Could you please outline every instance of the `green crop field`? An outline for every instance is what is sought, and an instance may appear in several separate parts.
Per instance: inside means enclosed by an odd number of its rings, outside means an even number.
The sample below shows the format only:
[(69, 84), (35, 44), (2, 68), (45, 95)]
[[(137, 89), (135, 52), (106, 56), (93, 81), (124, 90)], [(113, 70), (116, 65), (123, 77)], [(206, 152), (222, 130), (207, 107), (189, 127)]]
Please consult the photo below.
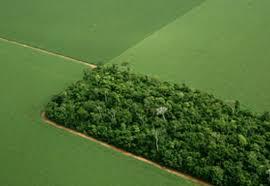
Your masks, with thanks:
[[(256, 111), (270, 111), (270, 88), (269, 84), (270, 76), (270, 20), (270, 0), (172, 0), (168, 1), (160, 0), (112, 0), (79, 0), (75, 1), (67, 0), (2, 0), (0, 7), (0, 37), (94, 64), (129, 62), (136, 71), (154, 75), (166, 80), (186, 83), (190, 86), (212, 93), (225, 100), (240, 100), (244, 106)], [(71, 61), (6, 42), (0, 39), (0, 82), (2, 86), (0, 90), (0, 185), (7, 186), (72, 186), (76, 185), (107, 186), (182, 186), (195, 185), (189, 181), (175, 176), (152, 166), (125, 156), (117, 152), (50, 126), (42, 121), (40, 114), (46, 104), (54, 94), (58, 93), (74, 81), (81, 79), (84, 66)]]
[(154, 74), (164, 79), (180, 82), (184, 82), (194, 87), (214, 93), (216, 95), (229, 100), (238, 99), (248, 107), (259, 111), (270, 110), (270, 87), (269, 85), (270, 75), (269, 71), (270, 67), (270, 20), (269, 22), (270, 13), (269, 9), (270, 5), (270, 0), (208, 0), (200, 6), (192, 10), (130, 49), (117, 58), (112, 61), (117, 62), (128, 61), (139, 71)]
[(94, 63), (104, 62), (113, 58), (121, 54), (125, 50), (168, 23), (187, 12), (195, 6), (199, 5), (204, 0), (171, 0), (168, 2), (161, 0), (138, 0), (134, 1), (120, 0), (115, 0), (111, 1), (105, 0), (80, 0), (76, 1), (66, 0), (49, 0), (45, 1), (39, 0), (2, 0), (0, 8), (0, 36), (18, 41), (59, 53)]

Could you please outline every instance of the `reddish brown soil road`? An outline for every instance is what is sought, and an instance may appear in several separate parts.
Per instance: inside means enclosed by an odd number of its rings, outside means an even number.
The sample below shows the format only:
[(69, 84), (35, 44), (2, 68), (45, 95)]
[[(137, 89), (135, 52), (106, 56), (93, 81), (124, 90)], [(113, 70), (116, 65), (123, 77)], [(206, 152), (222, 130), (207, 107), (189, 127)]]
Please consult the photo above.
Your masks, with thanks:
[(65, 127), (54, 122), (46, 118), (44, 111), (41, 115), (42, 119), (48, 124), (52, 126), (57, 128), (62, 129), (69, 132), (73, 134), (81, 137), (99, 144), (108, 148), (112, 149), (125, 155), (133, 158), (144, 162), (152, 165), (156, 167), (166, 171), (170, 173), (178, 176), (191, 181), (199, 185), (205, 186), (209, 186), (212, 185), (202, 180), (198, 179), (186, 174), (170, 169), (167, 168), (159, 165), (158, 164), (144, 158), (130, 153), (103, 142), (95, 139), (91, 137), (73, 130)]

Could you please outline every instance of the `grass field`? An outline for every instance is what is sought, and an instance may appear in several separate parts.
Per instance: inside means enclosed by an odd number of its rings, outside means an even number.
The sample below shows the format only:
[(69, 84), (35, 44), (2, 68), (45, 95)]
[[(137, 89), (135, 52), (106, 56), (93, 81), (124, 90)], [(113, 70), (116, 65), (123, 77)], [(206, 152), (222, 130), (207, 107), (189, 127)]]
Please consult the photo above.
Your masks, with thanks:
[(0, 111), (1, 115), (0, 120), (1, 127), (0, 134), (0, 185), (11, 186), (32, 186), (37, 185), (42, 186), (55, 185), (72, 186), (76, 185), (121, 186), (147, 186), (152, 185), (163, 186), (192, 185), (191, 183), (180, 178), (153, 167), (144, 163), (125, 156), (119, 153), (101, 146), (89, 141), (50, 126), (41, 121), (40, 114), (45, 103), (47, 103), (51, 95), (56, 93), (72, 82), (80, 78), (84, 66), (58, 58), (9, 44), (1, 41), (0, 44), (0, 57), (1, 61), (0, 76), (0, 83), (2, 86), (0, 99), (1, 107)]
[(270, 75), (269, 71), (270, 67), (270, 27), (269, 14), (270, 1), (266, 0), (255, 1), (249, 0), (207, 0), (206, 2), (186, 14), (160, 30), (124, 53), (119, 57), (113, 60), (113, 62), (129, 61), (136, 69), (141, 72), (154, 74), (164, 79), (180, 82), (184, 82), (193, 87), (208, 91), (225, 99), (238, 99), (248, 107), (258, 111), (270, 110), (270, 87), (269, 85)]
[(0, 36), (49, 50), (94, 63), (107, 61), (119, 55), (124, 51), (152, 33), (187, 12), (195, 6), (196, 6), (205, 0), (171, 0), (167, 2), (160, 0), (138, 0), (134, 1), (120, 0), (115, 0), (111, 1), (105, 0), (80, 0), (76, 1), (58, 0), (49, 0), (45, 1), (39, 0), (25, 0), (21, 1), (15, 0), (2, 0), (0, 8)]

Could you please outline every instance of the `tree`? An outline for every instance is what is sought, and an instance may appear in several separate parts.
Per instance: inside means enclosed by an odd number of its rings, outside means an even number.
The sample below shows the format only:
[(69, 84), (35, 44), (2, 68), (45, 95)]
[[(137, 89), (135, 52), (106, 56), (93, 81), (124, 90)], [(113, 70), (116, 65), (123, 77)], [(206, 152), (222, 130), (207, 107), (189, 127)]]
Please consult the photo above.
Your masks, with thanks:
[(156, 109), (157, 115), (162, 115), (164, 121), (166, 121), (165, 114), (166, 113), (168, 109), (165, 107), (160, 107)]

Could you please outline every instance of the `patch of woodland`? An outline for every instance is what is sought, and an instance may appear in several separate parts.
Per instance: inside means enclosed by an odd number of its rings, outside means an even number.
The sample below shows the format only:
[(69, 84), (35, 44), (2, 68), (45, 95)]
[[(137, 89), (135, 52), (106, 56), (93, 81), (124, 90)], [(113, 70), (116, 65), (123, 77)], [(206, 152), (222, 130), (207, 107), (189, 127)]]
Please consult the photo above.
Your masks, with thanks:
[(216, 185), (236, 186), (247, 185), (270, 185), (270, 114), (266, 112), (262, 114), (243, 109), (238, 101), (228, 103), (212, 95), (202, 91), (192, 89), (187, 86), (163, 81), (153, 77), (132, 72), (127, 65), (104, 65), (93, 69), (88, 69), (84, 71), (83, 79), (71, 85), (67, 89), (52, 97), (45, 109), (47, 118), (69, 128), (75, 130), (156, 162), (162, 165), (206, 180)]

